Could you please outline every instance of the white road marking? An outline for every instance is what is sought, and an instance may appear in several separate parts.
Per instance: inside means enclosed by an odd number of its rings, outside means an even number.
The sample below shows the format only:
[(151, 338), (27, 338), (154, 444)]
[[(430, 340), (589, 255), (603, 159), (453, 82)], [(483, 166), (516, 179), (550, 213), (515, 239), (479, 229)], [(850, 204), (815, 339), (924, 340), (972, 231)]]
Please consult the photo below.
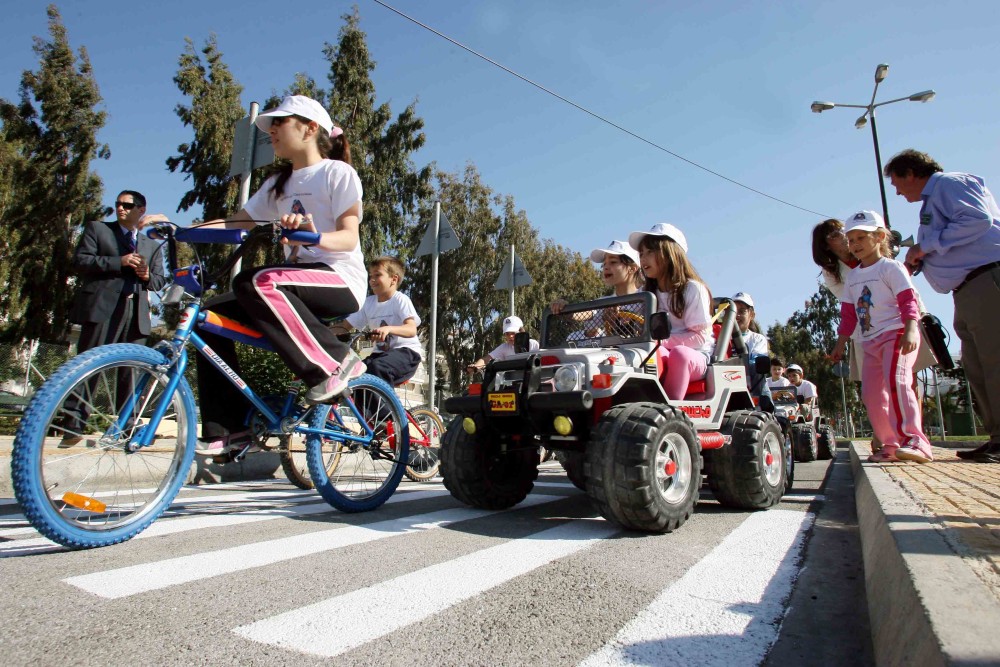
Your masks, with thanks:
[[(400, 577), (234, 629), (235, 633), (251, 640), (316, 655), (332, 657), (423, 619), (553, 561), (589, 547), (619, 531), (606, 521), (598, 520), (574, 520), (560, 526), (431, 566)], [(337, 618), (335, 631), (331, 631), (330, 618)], [(431, 589), (425, 585), (429, 580), (437, 583)], [(413, 591), (420, 589), (420, 595), (413, 595)]]
[(778, 636), (781, 620), (796, 576), (804, 537), (815, 517), (809, 513), (773, 509), (752, 514), (710, 553), (658, 596), (654, 602), (623, 628), (612, 641), (581, 663), (582, 667), (599, 667), (607, 665), (715, 665), (726, 667), (759, 665)]
[[(202, 529), (214, 529), (282, 518), (337, 512), (337, 510), (325, 502), (302, 503), (301, 500), (311, 500), (315, 494), (305, 499), (295, 499), (301, 503), (293, 506), (177, 518), (162, 518), (137, 535), (132, 539), (143, 539)], [(23, 549), (28, 549), (32, 552), (45, 545), (55, 551), (64, 548), (45, 538), (39, 538), (23, 540), (0, 546), (0, 558), (24, 555)], [(412, 501), (449, 495), (446, 490), (421, 490), (395, 494), (385, 502), (389, 504)], [(11, 529), (11, 533), (18, 531), (35, 530), (23, 529)]]
[[(456, 522), (492, 515), (496, 512), (466, 508), (456, 508), (363, 525), (348, 526), (234, 547), (67, 578), (64, 582), (104, 598), (115, 599), (221, 575), (234, 573), (234, 563), (241, 570), (263, 566), (317, 553), (418, 531), (438, 528)], [(558, 500), (555, 496), (532, 495), (514, 509), (523, 508)]]

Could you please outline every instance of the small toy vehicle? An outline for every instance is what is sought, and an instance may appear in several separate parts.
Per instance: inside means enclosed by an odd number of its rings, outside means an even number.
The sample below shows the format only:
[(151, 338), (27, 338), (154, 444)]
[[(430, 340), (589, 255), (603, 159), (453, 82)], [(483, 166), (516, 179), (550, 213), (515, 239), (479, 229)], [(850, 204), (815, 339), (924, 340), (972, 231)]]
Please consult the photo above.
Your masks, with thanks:
[[(735, 331), (735, 306), (727, 298), (706, 378), (692, 382), (683, 401), (669, 401), (661, 385), (657, 346), (670, 335), (667, 315), (654, 312), (655, 296), (644, 292), (565, 306), (560, 314), (543, 314), (540, 350), (487, 364), (481, 385), (473, 385), (468, 395), (447, 399), (446, 410), (456, 415), (442, 442), (441, 471), (446, 487), (458, 501), (481, 508), (500, 509), (516, 505), (530, 493), (537, 475), (539, 445), (555, 452), (574, 484), (586, 491), (602, 516), (626, 528), (650, 532), (670, 532), (683, 524), (694, 510), (704, 474), (715, 497), (721, 504), (746, 509), (764, 509), (778, 502), (786, 487), (785, 439), (776, 418), (757, 409), (747, 387), (743, 340)], [(758, 360), (758, 372), (767, 372), (768, 358)], [(727, 356), (731, 340), (738, 354)]]
[(791, 385), (771, 389), (772, 399), (775, 406), (775, 415), (792, 444), (792, 449), (795, 461), (808, 462), (818, 459), (825, 460), (833, 458), (836, 452), (836, 439), (834, 430), (821, 415), (818, 407), (806, 407), (802, 396), (798, 395), (796, 386)]

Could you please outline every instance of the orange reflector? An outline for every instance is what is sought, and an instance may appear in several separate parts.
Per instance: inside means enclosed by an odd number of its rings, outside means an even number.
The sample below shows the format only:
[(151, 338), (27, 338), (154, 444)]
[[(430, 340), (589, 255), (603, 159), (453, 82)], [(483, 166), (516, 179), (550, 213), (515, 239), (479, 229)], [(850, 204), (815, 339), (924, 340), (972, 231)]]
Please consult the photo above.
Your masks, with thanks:
[(477, 396), (481, 395), (482, 391), (482, 387), (481, 383), (473, 383), (469, 385), (468, 391), (468, 395), (473, 396)]
[(592, 379), (592, 384), (593, 388), (598, 389), (603, 389), (611, 387), (611, 374), (595, 374)]
[(68, 492), (63, 495), (62, 500), (66, 504), (76, 508), (97, 513), (102, 513), (106, 511), (106, 505), (99, 500), (81, 495), (73, 492)]

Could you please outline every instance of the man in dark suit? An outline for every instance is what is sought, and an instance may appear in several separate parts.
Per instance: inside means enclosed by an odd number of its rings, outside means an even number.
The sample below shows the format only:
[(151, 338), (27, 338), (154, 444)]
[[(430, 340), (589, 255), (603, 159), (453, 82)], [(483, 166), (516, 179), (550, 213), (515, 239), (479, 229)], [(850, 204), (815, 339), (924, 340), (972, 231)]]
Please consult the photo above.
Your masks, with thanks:
[[(160, 290), (165, 285), (162, 256), (158, 251), (159, 244), (137, 231), (146, 210), (146, 198), (137, 191), (125, 190), (118, 195), (115, 204), (116, 222), (95, 221), (87, 224), (75, 252), (73, 263), (81, 282), (70, 312), (70, 322), (82, 325), (78, 346), (79, 353), (101, 345), (126, 342), (144, 344), (150, 330), (150, 291)], [(81, 440), (89, 409), (72, 395), (64, 404), (65, 417), (61, 425), (63, 436), (60, 446), (72, 446)]]

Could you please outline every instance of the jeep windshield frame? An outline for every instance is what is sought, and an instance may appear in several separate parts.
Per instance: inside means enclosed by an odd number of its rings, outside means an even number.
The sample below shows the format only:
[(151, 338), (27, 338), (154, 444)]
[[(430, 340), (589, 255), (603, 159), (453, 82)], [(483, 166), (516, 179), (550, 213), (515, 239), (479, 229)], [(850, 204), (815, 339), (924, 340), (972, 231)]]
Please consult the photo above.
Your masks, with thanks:
[(637, 292), (629, 295), (608, 297), (565, 305), (559, 314), (553, 314), (550, 307), (543, 310), (541, 332), (541, 348), (546, 349), (612, 347), (623, 345), (652, 342), (649, 326), (650, 315), (655, 311), (656, 303), (655, 296), (649, 292)]

